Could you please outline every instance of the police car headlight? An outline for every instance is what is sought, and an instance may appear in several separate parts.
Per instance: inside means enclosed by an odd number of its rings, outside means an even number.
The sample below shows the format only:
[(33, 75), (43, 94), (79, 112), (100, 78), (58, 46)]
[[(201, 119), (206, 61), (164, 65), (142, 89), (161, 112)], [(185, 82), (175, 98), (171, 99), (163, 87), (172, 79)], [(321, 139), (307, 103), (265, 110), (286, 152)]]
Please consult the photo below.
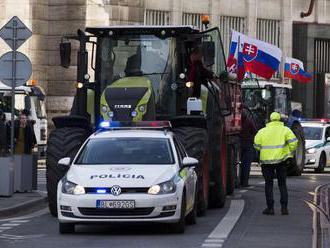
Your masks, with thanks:
[(85, 194), (85, 190), (84, 187), (81, 186), (76, 184), (69, 181), (65, 178), (62, 181), (62, 193), (76, 195), (80, 195)]
[(309, 148), (311, 149), (307, 149), (307, 153), (309, 154), (313, 154), (316, 153), (316, 149), (314, 148)]
[(167, 194), (174, 193), (176, 190), (176, 185), (173, 180), (171, 180), (160, 184), (151, 186), (148, 191), (148, 194), (152, 194), (154, 195), (161, 194)]

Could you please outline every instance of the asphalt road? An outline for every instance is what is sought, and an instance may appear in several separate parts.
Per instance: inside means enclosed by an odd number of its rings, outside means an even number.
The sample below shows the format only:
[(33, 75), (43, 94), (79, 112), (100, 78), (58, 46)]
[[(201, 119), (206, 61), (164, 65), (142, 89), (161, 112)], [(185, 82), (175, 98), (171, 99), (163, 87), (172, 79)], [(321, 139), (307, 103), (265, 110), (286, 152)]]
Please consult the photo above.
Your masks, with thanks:
[[(83, 248), (98, 247), (153, 247), (223, 247), (228, 248), (233, 247), (237, 248), (246, 247), (262, 248), (267, 247), (312, 247), (312, 212), (306, 201), (312, 201), (315, 188), (320, 185), (330, 182), (330, 169), (323, 174), (308, 173), (300, 177), (288, 178), (290, 216), (281, 216), (277, 189), (276, 198), (275, 216), (265, 216), (261, 214), (265, 204), (263, 186), (263, 180), (258, 169), (253, 170), (250, 183), (251, 187), (247, 189), (238, 189), (234, 196), (228, 197), (226, 205), (223, 209), (215, 209), (207, 211), (207, 216), (199, 218), (197, 225), (187, 226), (185, 234), (172, 234), (161, 225), (126, 224), (122, 225), (115, 224), (109, 225), (77, 226), (75, 235), (59, 235), (58, 230), (58, 224), (56, 218), (51, 217), (47, 209), (42, 209), (27, 216), (19, 216), (14, 219), (0, 220), (0, 248), (7, 248), (39, 248), (63, 247), (67, 246)], [(44, 180), (39, 179), (40, 189), (45, 189)], [(243, 211), (241, 216), (239, 210)]]

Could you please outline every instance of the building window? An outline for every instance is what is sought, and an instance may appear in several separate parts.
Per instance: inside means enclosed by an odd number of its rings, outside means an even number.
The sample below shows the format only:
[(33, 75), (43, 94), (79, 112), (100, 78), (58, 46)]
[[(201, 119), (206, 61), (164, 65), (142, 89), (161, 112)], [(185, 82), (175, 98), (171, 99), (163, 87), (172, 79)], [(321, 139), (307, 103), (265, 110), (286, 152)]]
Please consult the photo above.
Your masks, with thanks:
[(224, 49), (225, 54), (228, 56), (231, 39), (231, 31), (234, 30), (243, 33), (245, 33), (246, 29), (246, 19), (243, 17), (225, 16), (221, 16), (220, 19), (220, 32), (222, 37)]
[(171, 16), (169, 11), (155, 10), (146, 9), (145, 12), (144, 24), (147, 25), (170, 25)]
[(194, 13), (183, 13), (182, 18), (182, 24), (185, 25), (191, 25), (196, 27), (202, 30), (202, 19), (201, 21), (202, 14)]
[[(274, 45), (278, 47), (280, 47), (280, 20), (264, 19), (258, 18), (257, 21), (257, 39), (261, 40)], [(278, 78), (280, 77), (280, 73), (278, 72), (273, 75), (273, 78)], [(278, 69), (281, 70), (281, 68)]]
[(270, 43), (278, 47), (280, 47), (280, 20), (262, 19), (257, 19), (257, 39), (262, 40), (266, 42)]

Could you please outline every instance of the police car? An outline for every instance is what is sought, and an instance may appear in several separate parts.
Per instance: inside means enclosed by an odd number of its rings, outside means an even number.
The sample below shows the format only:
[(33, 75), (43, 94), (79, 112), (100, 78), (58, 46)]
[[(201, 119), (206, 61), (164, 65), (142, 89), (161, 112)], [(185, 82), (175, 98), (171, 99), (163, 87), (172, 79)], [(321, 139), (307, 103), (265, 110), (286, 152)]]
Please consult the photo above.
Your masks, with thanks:
[(91, 135), (82, 146), (72, 162), (69, 158), (62, 158), (58, 163), (63, 166), (70, 166), (67, 173), (58, 185), (58, 216), (60, 233), (72, 233), (75, 229), (75, 224), (99, 223), (106, 222), (155, 222), (168, 223), (170, 230), (179, 233), (184, 232), (185, 222), (195, 225), (196, 217), (196, 194), (197, 177), (194, 167), (198, 165), (198, 160), (188, 157), (183, 146), (174, 134), (167, 128), (171, 125), (167, 122), (154, 122), (148, 123), (155, 128), (144, 128), (149, 125), (143, 122), (143, 127), (118, 127), (118, 123), (114, 125), (108, 122), (102, 122), (103, 129)]
[(330, 122), (325, 119), (306, 119), (301, 122), (301, 124), (304, 130), (305, 140), (306, 156), (306, 160), (305, 158), (306, 163), (305, 168), (314, 168), (315, 172), (319, 172), (319, 173), (323, 172), (325, 167), (329, 165), (330, 159)]

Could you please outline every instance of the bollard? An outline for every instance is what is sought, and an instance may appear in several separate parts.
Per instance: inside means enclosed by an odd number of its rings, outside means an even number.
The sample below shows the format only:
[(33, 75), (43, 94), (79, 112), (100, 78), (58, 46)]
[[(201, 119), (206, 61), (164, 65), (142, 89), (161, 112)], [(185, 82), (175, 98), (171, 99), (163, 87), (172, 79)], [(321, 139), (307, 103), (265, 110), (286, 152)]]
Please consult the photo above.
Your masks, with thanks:
[(11, 157), (0, 157), (0, 196), (12, 196), (14, 192), (14, 167), (13, 162)]
[(24, 155), (15, 155), (14, 158), (15, 163), (13, 164), (15, 165), (14, 170), (14, 191), (17, 192), (31, 192), (32, 190), (32, 186), (33, 166), (33, 159), (32, 155), (22, 154)]

